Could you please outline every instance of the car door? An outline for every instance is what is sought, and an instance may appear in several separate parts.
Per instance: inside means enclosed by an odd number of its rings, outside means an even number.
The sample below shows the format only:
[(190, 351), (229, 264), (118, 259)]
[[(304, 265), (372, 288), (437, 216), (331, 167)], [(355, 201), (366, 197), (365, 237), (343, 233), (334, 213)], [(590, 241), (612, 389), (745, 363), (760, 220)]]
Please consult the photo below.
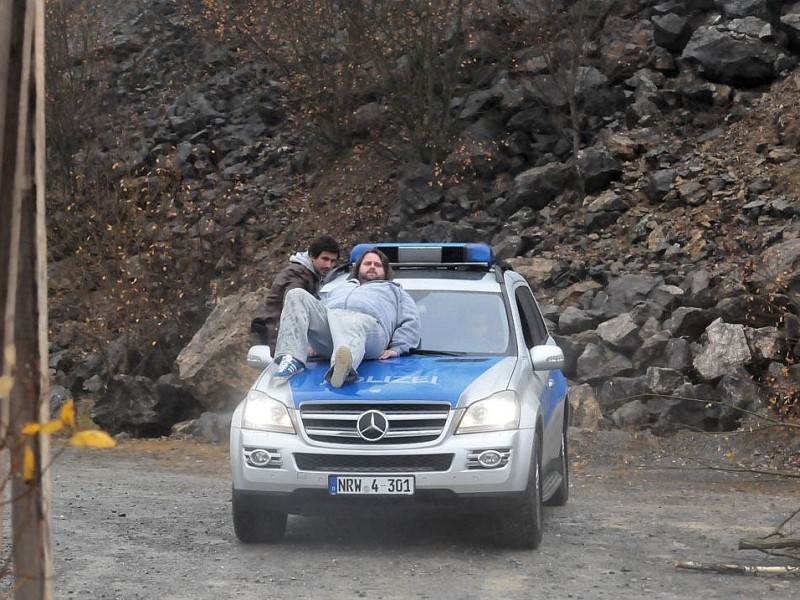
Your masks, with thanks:
[[(560, 371), (535, 371), (531, 362), (531, 370), (536, 381), (543, 418), (544, 434), (544, 450), (547, 454), (548, 449), (559, 448), (563, 413), (561, 402), (564, 388)], [(527, 285), (521, 284), (514, 289), (514, 297), (520, 317), (526, 347), (530, 350), (533, 346), (548, 344), (549, 334), (545, 322), (531, 291)], [(546, 460), (550, 456), (542, 456)]]

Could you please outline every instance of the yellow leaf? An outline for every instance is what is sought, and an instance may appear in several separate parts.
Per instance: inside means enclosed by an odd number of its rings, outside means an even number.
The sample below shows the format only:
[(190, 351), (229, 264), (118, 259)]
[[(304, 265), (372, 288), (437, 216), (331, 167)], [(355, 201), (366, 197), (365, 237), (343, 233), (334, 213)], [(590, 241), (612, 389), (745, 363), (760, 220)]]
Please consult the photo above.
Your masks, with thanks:
[(107, 448), (114, 447), (117, 443), (106, 432), (98, 430), (86, 430), (75, 433), (71, 438), (69, 442), (71, 446), (80, 447)]
[(23, 474), (23, 479), (26, 483), (30, 483), (34, 480), (34, 476), (36, 463), (35, 456), (32, 449), (28, 446), (25, 446), (24, 451)]
[(0, 376), (0, 397), (8, 397), (14, 384), (14, 379), (10, 376)]
[(41, 434), (50, 434), (60, 430), (63, 428), (63, 423), (58, 420), (53, 420), (44, 424), (41, 429)]
[(60, 421), (66, 426), (71, 427), (75, 427), (75, 407), (73, 399), (69, 399), (64, 402), (61, 408), (60, 413)]
[(22, 434), (31, 436), (36, 434), (42, 429), (42, 425), (40, 423), (30, 422), (24, 425), (22, 429)]

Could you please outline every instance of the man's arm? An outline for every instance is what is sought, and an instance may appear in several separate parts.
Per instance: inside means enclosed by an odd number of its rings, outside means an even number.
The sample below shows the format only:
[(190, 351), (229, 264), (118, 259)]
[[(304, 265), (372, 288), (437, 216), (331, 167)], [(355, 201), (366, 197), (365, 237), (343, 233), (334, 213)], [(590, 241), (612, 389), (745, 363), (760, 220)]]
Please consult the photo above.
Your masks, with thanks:
[(299, 287), (313, 294), (317, 291), (314, 285), (314, 277), (309, 271), (307, 275), (302, 271), (308, 271), (304, 266), (291, 264), (282, 269), (275, 277), (267, 295), (257, 308), (255, 316), (251, 323), (251, 331), (257, 333), (260, 338), (260, 342), (274, 347), (277, 337), (277, 331), (285, 295), (289, 290)]
[(398, 300), (399, 304), (398, 311), (398, 322), (386, 351), (382, 354), (380, 358), (387, 358), (407, 353), (413, 348), (417, 347), (420, 342), (421, 328), (419, 315), (416, 304), (409, 294), (405, 290), (399, 289)]

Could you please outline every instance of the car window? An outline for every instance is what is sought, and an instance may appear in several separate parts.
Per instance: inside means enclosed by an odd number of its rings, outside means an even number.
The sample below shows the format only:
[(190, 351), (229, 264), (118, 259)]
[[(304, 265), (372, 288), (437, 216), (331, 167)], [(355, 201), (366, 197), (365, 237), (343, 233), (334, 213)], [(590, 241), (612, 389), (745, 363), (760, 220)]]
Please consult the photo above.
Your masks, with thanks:
[(501, 294), (457, 291), (423, 291), (417, 290), (409, 292), (416, 302), (419, 310), (422, 330), (420, 349), (430, 351), (461, 352), (471, 354), (479, 353), (504, 354), (508, 351), (510, 337), (508, 321)]
[(515, 296), (520, 317), (526, 344), (528, 348), (547, 342), (548, 332), (543, 318), (530, 290), (524, 286), (518, 286), (515, 291)]

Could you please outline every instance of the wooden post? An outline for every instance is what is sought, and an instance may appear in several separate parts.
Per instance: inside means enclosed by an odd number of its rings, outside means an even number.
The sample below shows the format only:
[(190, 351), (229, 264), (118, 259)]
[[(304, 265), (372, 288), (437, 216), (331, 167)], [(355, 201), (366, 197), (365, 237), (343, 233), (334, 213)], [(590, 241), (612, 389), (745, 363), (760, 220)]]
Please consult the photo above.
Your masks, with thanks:
[[(47, 355), (47, 299), (45, 227), (44, 0), (0, 0), (0, 306), (1, 376), (14, 381), (9, 393), (0, 396), (0, 439), (3, 448), (0, 469), (4, 490), (11, 484), (12, 533), (3, 532), (11, 548), (14, 566), (14, 595), (17, 600), (51, 599), (53, 595), (50, 500), (49, 445), (45, 435), (26, 440), (20, 433), (25, 423), (45, 421), (49, 416), (49, 393)], [(30, 478), (22, 476), (26, 445), (32, 451), (36, 465)]]
[[(5, 138), (6, 88), (8, 81), (11, 27), (11, 4), (3, 0), (0, 4), (0, 169), (3, 165)], [(5, 492), (10, 475), (8, 464), (9, 453), (3, 442), (7, 436), (9, 417), (9, 398), (4, 396), (0, 389), (0, 487), (4, 492), (0, 497), (0, 549), (4, 540), (3, 521), (4, 502), (7, 496)], [(6, 228), (2, 225), (6, 218), (4, 206), (0, 204), (0, 307), (4, 307), (7, 294), (7, 268), (8, 260), (7, 255)], [(5, 344), (3, 320), (0, 320), (0, 377), (8, 374), (6, 362), (3, 357), (3, 351)], [(0, 170), (0, 189), (4, 185), (5, 181)], [(0, 314), (0, 319), (5, 319), (5, 311)], [(4, 553), (1, 559), (6, 559)]]

